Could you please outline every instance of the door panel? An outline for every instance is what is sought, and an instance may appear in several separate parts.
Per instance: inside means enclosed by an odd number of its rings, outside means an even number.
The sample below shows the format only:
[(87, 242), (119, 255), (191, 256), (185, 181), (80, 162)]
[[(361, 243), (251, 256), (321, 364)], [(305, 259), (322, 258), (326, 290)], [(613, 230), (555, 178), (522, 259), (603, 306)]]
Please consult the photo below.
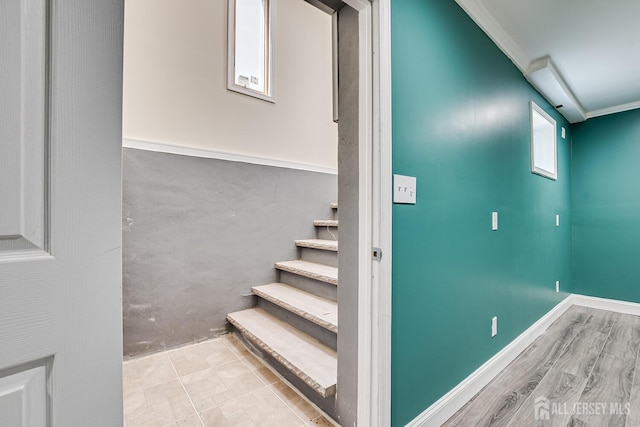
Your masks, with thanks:
[(3, 0), (0, 4), (0, 56), (2, 63), (0, 70), (0, 93), (3, 99), (0, 105), (0, 116), (2, 120), (0, 132), (0, 192), (3, 208), (0, 212), (0, 256), (19, 251), (41, 252), (46, 249), (46, 187), (48, 183), (46, 166), (47, 144), (45, 118), (47, 69), (46, 50), (47, 36), (46, 0)]
[(0, 374), (0, 414), (3, 414), (2, 426), (19, 427), (36, 427), (45, 426), (47, 422), (47, 414), (50, 404), (46, 391), (47, 385), (48, 367), (45, 361), (34, 366), (30, 365), (19, 367)]
[(121, 121), (123, 1), (117, 0), (0, 0), (0, 425), (21, 426), (110, 427), (122, 425), (121, 231)]

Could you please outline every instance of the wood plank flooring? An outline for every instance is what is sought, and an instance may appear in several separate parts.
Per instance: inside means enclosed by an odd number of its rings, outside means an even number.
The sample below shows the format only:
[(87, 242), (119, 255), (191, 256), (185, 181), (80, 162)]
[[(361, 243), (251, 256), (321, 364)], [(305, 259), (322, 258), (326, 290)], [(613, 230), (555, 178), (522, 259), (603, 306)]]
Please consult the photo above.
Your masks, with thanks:
[(572, 306), (488, 385), (475, 396), (449, 420), (443, 425), (447, 427), (460, 426), (506, 426), (510, 427), (545, 426), (631, 427), (640, 425), (640, 317), (577, 306)]

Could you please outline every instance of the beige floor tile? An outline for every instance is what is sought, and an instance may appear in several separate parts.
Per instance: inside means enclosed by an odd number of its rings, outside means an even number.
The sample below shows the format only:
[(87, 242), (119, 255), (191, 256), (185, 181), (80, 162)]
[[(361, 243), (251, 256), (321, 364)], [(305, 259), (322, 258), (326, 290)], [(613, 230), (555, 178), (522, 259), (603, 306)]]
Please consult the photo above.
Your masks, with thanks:
[(125, 383), (132, 384), (137, 380), (141, 386), (146, 387), (166, 382), (172, 380), (177, 379), (177, 375), (166, 353), (159, 354), (145, 357), (131, 361), (131, 366), (127, 366), (126, 378), (124, 377)]
[(266, 384), (271, 384), (279, 381), (279, 378), (256, 357), (252, 354), (248, 354), (240, 359), (249, 367), (249, 369), (257, 376)]
[(296, 427), (305, 425), (305, 422), (301, 419), (282, 402), (268, 387), (265, 386), (257, 390), (234, 399), (201, 414), (201, 416), (206, 426), (270, 426), (287, 427), (291, 426)]
[(255, 424), (244, 410), (240, 410), (235, 412), (229, 412), (225, 413), (218, 407), (214, 407), (200, 414), (201, 419), (206, 427), (234, 427), (238, 426), (247, 427), (253, 427), (264, 426), (261, 424)]
[(165, 402), (154, 407), (150, 407), (146, 406), (137, 410), (133, 413), (127, 415), (127, 427), (157, 427), (167, 425), (175, 422), (175, 417), (169, 403)]
[(207, 369), (238, 360), (238, 357), (228, 348), (223, 339), (207, 341), (178, 349), (170, 352), (169, 356), (178, 373), (181, 377), (198, 371)]
[(196, 414), (172, 423), (166, 424), (162, 427), (202, 427), (202, 423), (200, 420), (199, 416)]
[(174, 380), (169, 382), (150, 387), (144, 389), (145, 398), (147, 407), (155, 411), (162, 412), (166, 412), (168, 418), (171, 415), (172, 419), (168, 421), (176, 421), (196, 413), (184, 389), (178, 380)]
[(125, 384), (123, 396), (124, 395), (123, 403), (124, 409), (124, 415), (126, 416), (133, 413), (146, 406), (146, 401), (144, 393), (144, 389), (141, 387), (131, 387), (127, 388)]
[(236, 398), (264, 386), (264, 384), (252, 373), (248, 367), (238, 360), (238, 361), (200, 371), (182, 378), (183, 383), (197, 410), (202, 411)]
[(319, 411), (315, 409), (312, 405), (294, 391), (286, 384), (281, 381), (278, 381), (270, 386), (271, 390), (281, 399), (301, 418), (306, 422), (313, 420), (321, 415)]
[(234, 334), (226, 334), (224, 337), (224, 341), (228, 348), (230, 348), (234, 353), (240, 357), (245, 356), (251, 354), (247, 349)]
[(248, 354), (240, 358), (252, 371), (255, 371), (265, 366), (261, 361), (257, 359), (257, 357), (250, 353), (248, 353)]

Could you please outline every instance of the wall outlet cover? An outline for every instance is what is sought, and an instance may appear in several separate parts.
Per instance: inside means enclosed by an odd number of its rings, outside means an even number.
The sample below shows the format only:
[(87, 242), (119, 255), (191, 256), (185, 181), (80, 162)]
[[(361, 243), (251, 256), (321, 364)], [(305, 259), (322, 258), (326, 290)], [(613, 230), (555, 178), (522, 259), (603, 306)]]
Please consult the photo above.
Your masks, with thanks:
[(497, 335), (497, 316), (495, 316), (492, 318), (491, 329), (491, 336), (494, 337)]

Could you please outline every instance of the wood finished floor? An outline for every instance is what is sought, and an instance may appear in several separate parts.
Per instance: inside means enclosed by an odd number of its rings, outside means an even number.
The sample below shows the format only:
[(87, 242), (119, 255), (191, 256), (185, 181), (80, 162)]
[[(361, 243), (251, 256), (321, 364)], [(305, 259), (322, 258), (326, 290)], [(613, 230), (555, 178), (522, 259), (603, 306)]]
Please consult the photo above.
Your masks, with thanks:
[(572, 306), (488, 385), (475, 396), (443, 426), (504, 426), (515, 427), (538, 426), (587, 426), (591, 427), (640, 426), (640, 360), (638, 356), (640, 345), (640, 317), (577, 306)]

